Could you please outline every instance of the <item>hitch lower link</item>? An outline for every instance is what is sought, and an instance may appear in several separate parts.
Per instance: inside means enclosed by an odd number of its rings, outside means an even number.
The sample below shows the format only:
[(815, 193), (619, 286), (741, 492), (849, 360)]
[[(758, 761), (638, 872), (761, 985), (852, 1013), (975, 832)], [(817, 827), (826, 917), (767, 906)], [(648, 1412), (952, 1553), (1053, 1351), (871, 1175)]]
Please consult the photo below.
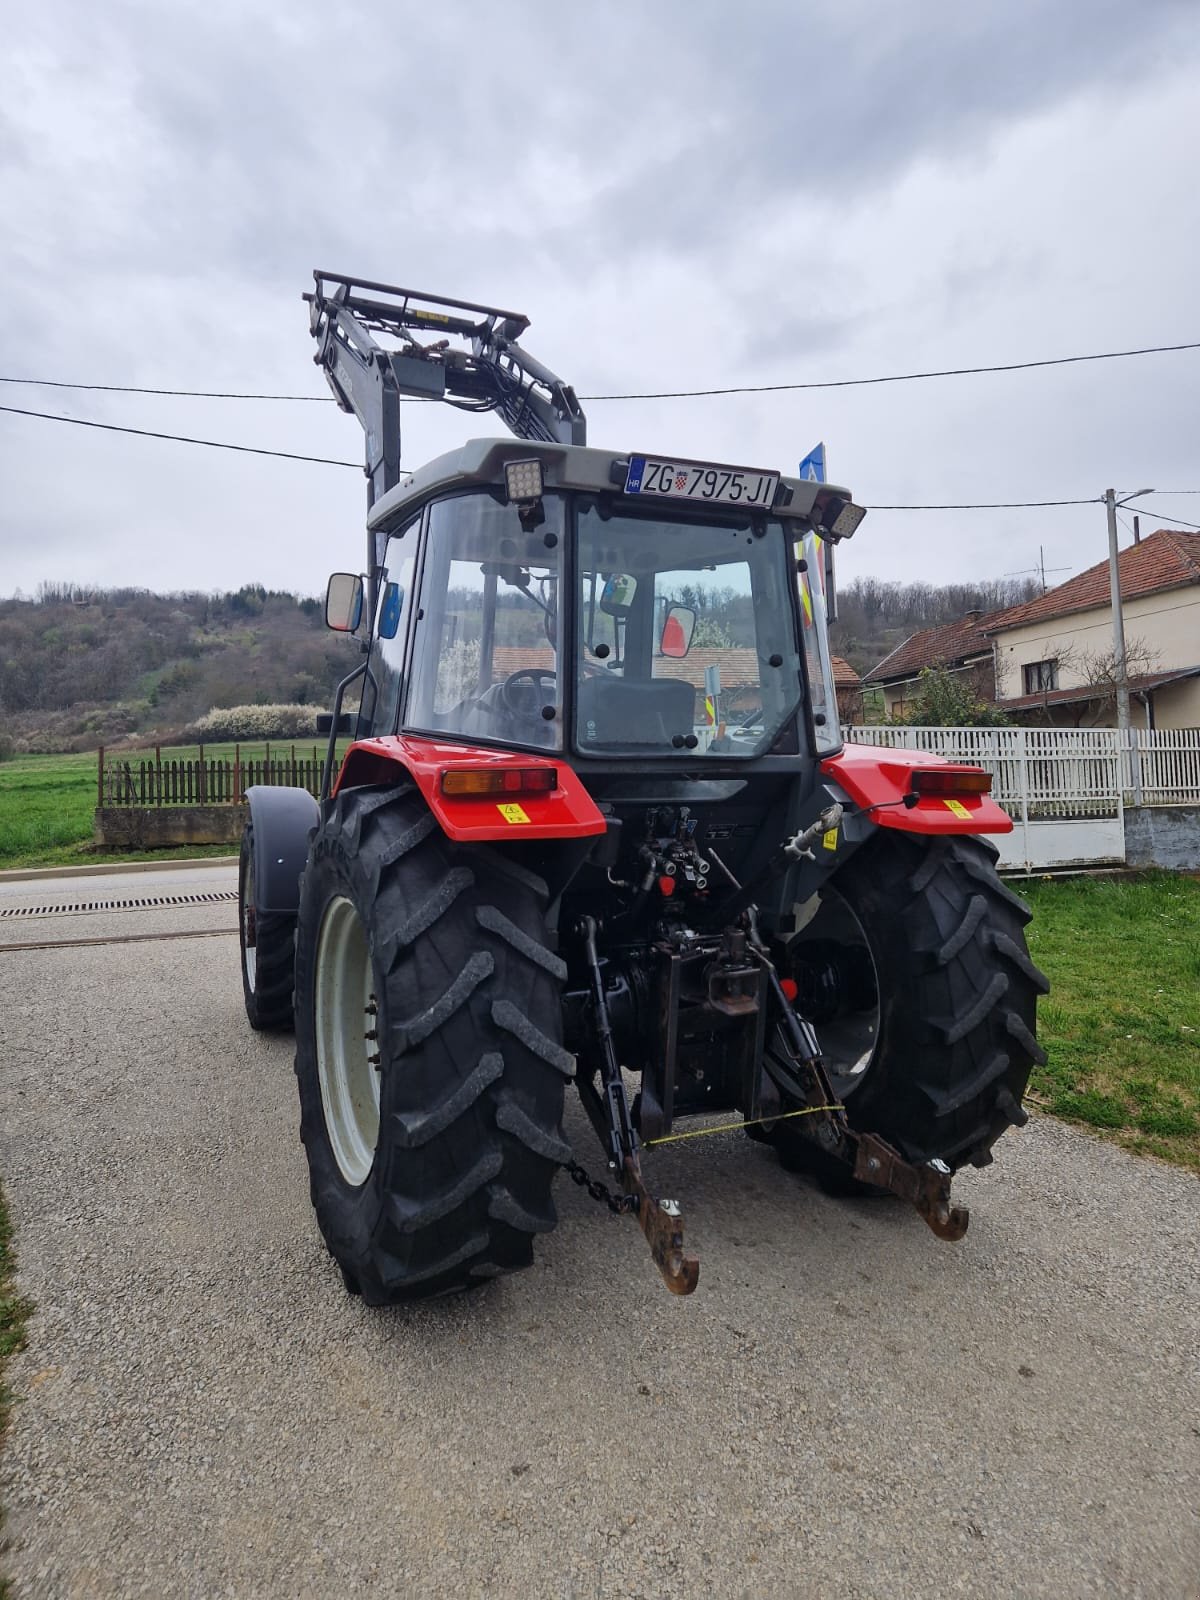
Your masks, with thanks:
[(855, 1179), (894, 1194), (911, 1203), (937, 1237), (957, 1242), (968, 1231), (969, 1208), (951, 1203), (951, 1170), (938, 1158), (919, 1165), (909, 1162), (879, 1135), (850, 1129), (844, 1109), (836, 1103), (813, 1025), (795, 1012), (760, 936), (754, 907), (745, 913), (750, 931), (750, 948), (764, 970), (781, 1018), (778, 1038), (787, 1062), (768, 1048), (763, 1065), (780, 1089), (809, 1108), (803, 1116), (805, 1133), (828, 1154), (848, 1164)]
[(582, 918), (577, 931), (585, 947), (591, 983), (597, 1035), (601, 1046), (600, 1065), (602, 1099), (590, 1082), (580, 1078), (579, 1086), (585, 1109), (609, 1151), (609, 1169), (620, 1178), (626, 1203), (613, 1203), (613, 1210), (634, 1212), (665, 1284), (674, 1295), (691, 1295), (699, 1280), (699, 1259), (685, 1252), (683, 1241), (684, 1219), (677, 1201), (657, 1198), (647, 1189), (641, 1169), (638, 1134), (634, 1128), (615, 1048), (596, 944), (596, 923), (590, 916)]

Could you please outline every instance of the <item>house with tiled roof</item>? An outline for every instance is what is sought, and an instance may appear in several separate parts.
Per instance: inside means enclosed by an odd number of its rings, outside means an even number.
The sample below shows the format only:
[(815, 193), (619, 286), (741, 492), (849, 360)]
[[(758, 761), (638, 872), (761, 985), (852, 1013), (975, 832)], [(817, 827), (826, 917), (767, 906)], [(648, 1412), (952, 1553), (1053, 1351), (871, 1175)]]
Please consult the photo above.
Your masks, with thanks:
[[(1020, 721), (1053, 726), (1112, 726), (1116, 724), (1113, 628), (1108, 561), (1102, 561), (1040, 597), (982, 619), (982, 627), (993, 648), (996, 703)], [(1200, 727), (1200, 533), (1161, 529), (1121, 551), (1118, 558), (1133, 726), (1144, 728)]]
[(976, 699), (991, 701), (994, 697), (993, 643), (984, 630), (992, 615), (976, 610), (953, 622), (920, 631), (908, 637), (865, 675), (862, 686), (882, 688), (886, 715), (903, 719), (919, 691), (921, 672), (931, 668), (940, 669), (964, 678)]

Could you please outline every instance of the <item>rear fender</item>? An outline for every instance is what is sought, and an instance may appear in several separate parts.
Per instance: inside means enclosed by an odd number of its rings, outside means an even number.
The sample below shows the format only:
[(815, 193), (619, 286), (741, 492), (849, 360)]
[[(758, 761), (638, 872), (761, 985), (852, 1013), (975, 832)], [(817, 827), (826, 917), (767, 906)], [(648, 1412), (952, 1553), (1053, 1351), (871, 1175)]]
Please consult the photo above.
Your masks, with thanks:
[(279, 786), (252, 786), (246, 793), (254, 835), (254, 898), (257, 911), (293, 914), (298, 910), (300, 879), (306, 863), (311, 832), (318, 824), (320, 813), (316, 800), (304, 789)]
[[(359, 740), (347, 751), (333, 794), (350, 787), (393, 784), (400, 772), (410, 775), (445, 835), (456, 842), (490, 842), (516, 844), (534, 840), (578, 840), (605, 834), (607, 822), (575, 772), (561, 757), (444, 743), (408, 735)], [(442, 776), (458, 767), (497, 771), (552, 767), (556, 773), (556, 786), (548, 792), (503, 794), (474, 797), (444, 794)]]
[(821, 771), (847, 794), (861, 813), (879, 828), (927, 835), (1002, 834), (1012, 832), (1013, 822), (997, 803), (985, 795), (962, 795), (953, 798), (922, 794), (914, 805), (905, 804), (905, 796), (912, 794), (912, 775), (915, 770), (961, 765), (925, 752), (861, 745), (847, 745), (837, 754), (822, 760)]

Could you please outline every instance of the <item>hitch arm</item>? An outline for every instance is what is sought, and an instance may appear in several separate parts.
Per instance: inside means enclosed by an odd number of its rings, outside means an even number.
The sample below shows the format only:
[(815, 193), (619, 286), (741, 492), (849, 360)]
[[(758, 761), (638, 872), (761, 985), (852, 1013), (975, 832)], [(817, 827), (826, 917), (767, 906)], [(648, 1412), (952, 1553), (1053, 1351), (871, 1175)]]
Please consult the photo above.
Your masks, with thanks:
[(676, 1295), (689, 1295), (696, 1288), (699, 1275), (699, 1260), (683, 1251), (683, 1214), (676, 1201), (655, 1198), (646, 1186), (640, 1166), (638, 1136), (633, 1124), (614, 1043), (596, 944), (596, 922), (591, 916), (583, 917), (576, 931), (583, 943), (589, 969), (596, 1028), (600, 1045), (600, 1069), (603, 1099), (598, 1096), (591, 1082), (580, 1077), (577, 1084), (586, 1109), (608, 1151), (610, 1170), (618, 1172), (631, 1210), (635, 1211), (654, 1260), (668, 1288)]
[(908, 1162), (878, 1134), (852, 1130), (843, 1108), (818, 1110), (821, 1103), (830, 1108), (835, 1101), (813, 1026), (794, 1010), (784, 991), (759, 933), (753, 906), (746, 913), (751, 933), (750, 947), (765, 970), (782, 1019), (781, 1038), (799, 1073), (781, 1072), (768, 1053), (765, 1065), (784, 1091), (795, 1096), (798, 1089), (823, 1097), (813, 1102), (812, 1114), (804, 1118), (805, 1133), (829, 1155), (849, 1165), (855, 1179), (891, 1192), (912, 1204), (938, 1238), (955, 1242), (965, 1235), (969, 1221), (969, 1208), (951, 1203), (951, 1171), (945, 1163), (936, 1159), (918, 1165)]

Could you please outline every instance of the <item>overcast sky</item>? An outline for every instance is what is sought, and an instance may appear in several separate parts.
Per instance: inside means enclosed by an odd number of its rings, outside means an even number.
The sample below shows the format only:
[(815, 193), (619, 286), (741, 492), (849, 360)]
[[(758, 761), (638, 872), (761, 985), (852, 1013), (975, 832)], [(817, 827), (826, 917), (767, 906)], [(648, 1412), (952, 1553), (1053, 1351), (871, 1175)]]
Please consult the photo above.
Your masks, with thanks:
[[(0, 105), (0, 195), (6, 298), (0, 356), (2, 374), (109, 384), (323, 393), (300, 297), (316, 266), (514, 308), (533, 319), (525, 344), (583, 393), (854, 377), (1198, 340), (1200, 7), (1195, 0), (908, 0), (688, 0), (571, 5), (251, 0), (43, 0), (6, 13)], [(783, 395), (589, 405), (591, 443), (790, 469), (820, 439), (833, 477), (866, 503), (1075, 498), (1117, 489), (1200, 490), (1200, 351), (1029, 372)], [(365, 488), (356, 472), (121, 436), (0, 413), (0, 595), (52, 581), (210, 589), (255, 581), (315, 594), (332, 568), (362, 565)], [(872, 513), (841, 559), (841, 573), (944, 581), (1010, 574), (1046, 561), (1053, 583), (1105, 556), (1105, 512), (1100, 506), (1045, 511)], [(0, 404), (359, 461), (359, 424), (331, 406), (97, 395), (0, 383)], [(409, 467), (487, 427), (445, 407), (408, 407), (402, 459)], [(1200, 524), (1200, 495), (1147, 500), (1142, 533), (1172, 514)]]

